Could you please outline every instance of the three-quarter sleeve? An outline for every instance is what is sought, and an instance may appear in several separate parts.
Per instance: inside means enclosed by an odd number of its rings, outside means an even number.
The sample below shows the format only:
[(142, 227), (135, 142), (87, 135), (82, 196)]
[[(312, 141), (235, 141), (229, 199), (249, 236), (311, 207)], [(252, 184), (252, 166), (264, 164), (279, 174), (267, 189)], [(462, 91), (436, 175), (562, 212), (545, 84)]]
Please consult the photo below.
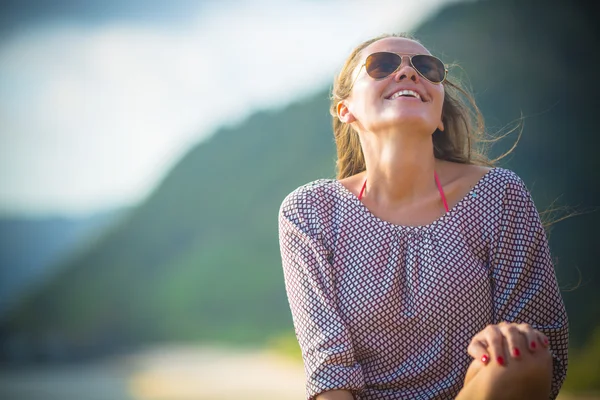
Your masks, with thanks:
[(315, 211), (307, 197), (300, 192), (294, 192), (285, 199), (279, 212), (279, 239), (286, 290), (296, 335), (302, 352), (306, 377), (306, 397), (313, 400), (319, 394), (328, 390), (341, 389), (352, 391), (356, 399), (360, 399), (360, 392), (364, 387), (364, 380), (361, 368), (355, 357), (350, 333), (337, 307), (332, 266), (328, 259), (329, 253), (324, 244)]
[(533, 328), (542, 332), (549, 338), (551, 351), (553, 358), (553, 374), (551, 394), (552, 399), (556, 398), (566, 376), (568, 357), (568, 324), (567, 315), (557, 282), (546, 235), (532, 197), (522, 181), (515, 174), (515, 179), (507, 183), (507, 187), (499, 217), (496, 236), (490, 248), (490, 258), (494, 298), (494, 324), (504, 321), (530, 324)]

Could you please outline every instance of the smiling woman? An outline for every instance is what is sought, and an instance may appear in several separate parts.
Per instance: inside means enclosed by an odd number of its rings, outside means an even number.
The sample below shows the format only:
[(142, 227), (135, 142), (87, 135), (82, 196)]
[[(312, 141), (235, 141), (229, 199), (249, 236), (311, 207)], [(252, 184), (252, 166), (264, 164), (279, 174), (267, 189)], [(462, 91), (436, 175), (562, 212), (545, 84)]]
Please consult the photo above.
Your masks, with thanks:
[(333, 85), (331, 110), (338, 155), (338, 179), (320, 179), (296, 189), (283, 201), (279, 216), (280, 245), (288, 299), (305, 366), (307, 399), (478, 398), (513, 398), (544, 399), (556, 396), (566, 375), (568, 334), (566, 313), (557, 285), (545, 232), (538, 212), (523, 181), (514, 172), (499, 167), (475, 146), (483, 134), (483, 120), (471, 95), (449, 79), (445, 65), (416, 40), (402, 36), (386, 35), (367, 41), (353, 51)]
[[(433, 133), (433, 142), (435, 158), (462, 163), (469, 161), (478, 164), (491, 166), (500, 159), (490, 160), (477, 147), (477, 143), (481, 141), (484, 128), (483, 118), (472, 96), (459, 85), (446, 79), (447, 68), (437, 62), (419, 63), (413, 67), (422, 77), (424, 72), (433, 74), (435, 80), (444, 81), (443, 111), (442, 118), (446, 128), (443, 136), (437, 128)], [(359, 78), (361, 70), (354, 78), (350, 72), (354, 70), (357, 63), (357, 58), (363, 48), (387, 37), (383, 36), (366, 42), (354, 50), (341, 71), (347, 72), (339, 75), (334, 84), (331, 109), (335, 139), (338, 151), (338, 178), (344, 178), (365, 170), (363, 153), (357, 135), (351, 135), (352, 127), (337, 118), (338, 108), (341, 101), (350, 97), (355, 80)], [(379, 62), (371, 63), (374, 70), (380, 74), (393, 68), (387, 77), (401, 67), (397, 60), (390, 60), (374, 58), (372, 53), (366, 60), (364, 66), (371, 59)], [(463, 99), (468, 101), (476, 117), (476, 121), (472, 121), (470, 109)], [(414, 56), (409, 59), (412, 65)], [(375, 75), (375, 80), (379, 76), (385, 77), (381, 75)]]

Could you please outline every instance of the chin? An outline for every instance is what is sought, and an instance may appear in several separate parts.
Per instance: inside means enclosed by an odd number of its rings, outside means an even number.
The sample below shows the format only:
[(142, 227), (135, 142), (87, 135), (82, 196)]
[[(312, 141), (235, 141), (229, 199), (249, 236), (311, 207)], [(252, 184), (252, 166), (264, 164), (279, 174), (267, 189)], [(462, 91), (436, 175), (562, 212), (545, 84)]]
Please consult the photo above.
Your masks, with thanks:
[(437, 127), (437, 121), (433, 121), (430, 116), (412, 112), (395, 112), (394, 115), (388, 115), (382, 123), (383, 126), (400, 128), (408, 130), (413, 130), (424, 131), (433, 133)]

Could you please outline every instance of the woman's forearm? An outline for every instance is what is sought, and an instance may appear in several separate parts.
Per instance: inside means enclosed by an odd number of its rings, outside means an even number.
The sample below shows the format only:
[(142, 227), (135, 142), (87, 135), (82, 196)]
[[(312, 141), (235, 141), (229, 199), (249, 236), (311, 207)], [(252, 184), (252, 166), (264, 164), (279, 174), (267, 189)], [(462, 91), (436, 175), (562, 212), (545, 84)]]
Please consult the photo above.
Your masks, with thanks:
[(491, 363), (486, 366), (477, 360), (473, 361), (466, 374), (464, 386), (455, 400), (480, 399), (492, 400), (515, 399), (536, 399), (543, 400), (549, 398), (552, 378), (552, 357), (548, 350), (540, 350), (533, 354), (524, 354), (519, 360), (513, 359), (506, 366), (501, 366), (496, 363)]
[(350, 391), (344, 390), (331, 390), (333, 391), (329, 391), (319, 394), (316, 398), (316, 400), (354, 400), (354, 397)]

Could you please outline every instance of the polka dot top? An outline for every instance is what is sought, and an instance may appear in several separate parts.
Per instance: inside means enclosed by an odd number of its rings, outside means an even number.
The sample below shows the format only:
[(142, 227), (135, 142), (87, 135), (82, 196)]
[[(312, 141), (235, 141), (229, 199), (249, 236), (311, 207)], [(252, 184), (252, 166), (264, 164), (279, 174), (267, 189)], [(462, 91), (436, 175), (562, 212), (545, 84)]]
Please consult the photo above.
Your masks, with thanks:
[(296, 334), (302, 353), (306, 376), (306, 399), (313, 399), (322, 392), (335, 389), (349, 389), (358, 400), (409, 399), (453, 399), (461, 389), (466, 371), (472, 359), (466, 352), (471, 338), (488, 325), (504, 321), (528, 323), (548, 336), (554, 363), (551, 399), (556, 397), (566, 375), (568, 339), (567, 316), (557, 283), (545, 233), (531, 195), (520, 178), (512, 170), (493, 168), (483, 176), (464, 198), (444, 215), (430, 224), (422, 226), (403, 226), (384, 221), (375, 216), (337, 180), (321, 179), (300, 187), (287, 196), (281, 206), (279, 216), (279, 236), (286, 290)]

